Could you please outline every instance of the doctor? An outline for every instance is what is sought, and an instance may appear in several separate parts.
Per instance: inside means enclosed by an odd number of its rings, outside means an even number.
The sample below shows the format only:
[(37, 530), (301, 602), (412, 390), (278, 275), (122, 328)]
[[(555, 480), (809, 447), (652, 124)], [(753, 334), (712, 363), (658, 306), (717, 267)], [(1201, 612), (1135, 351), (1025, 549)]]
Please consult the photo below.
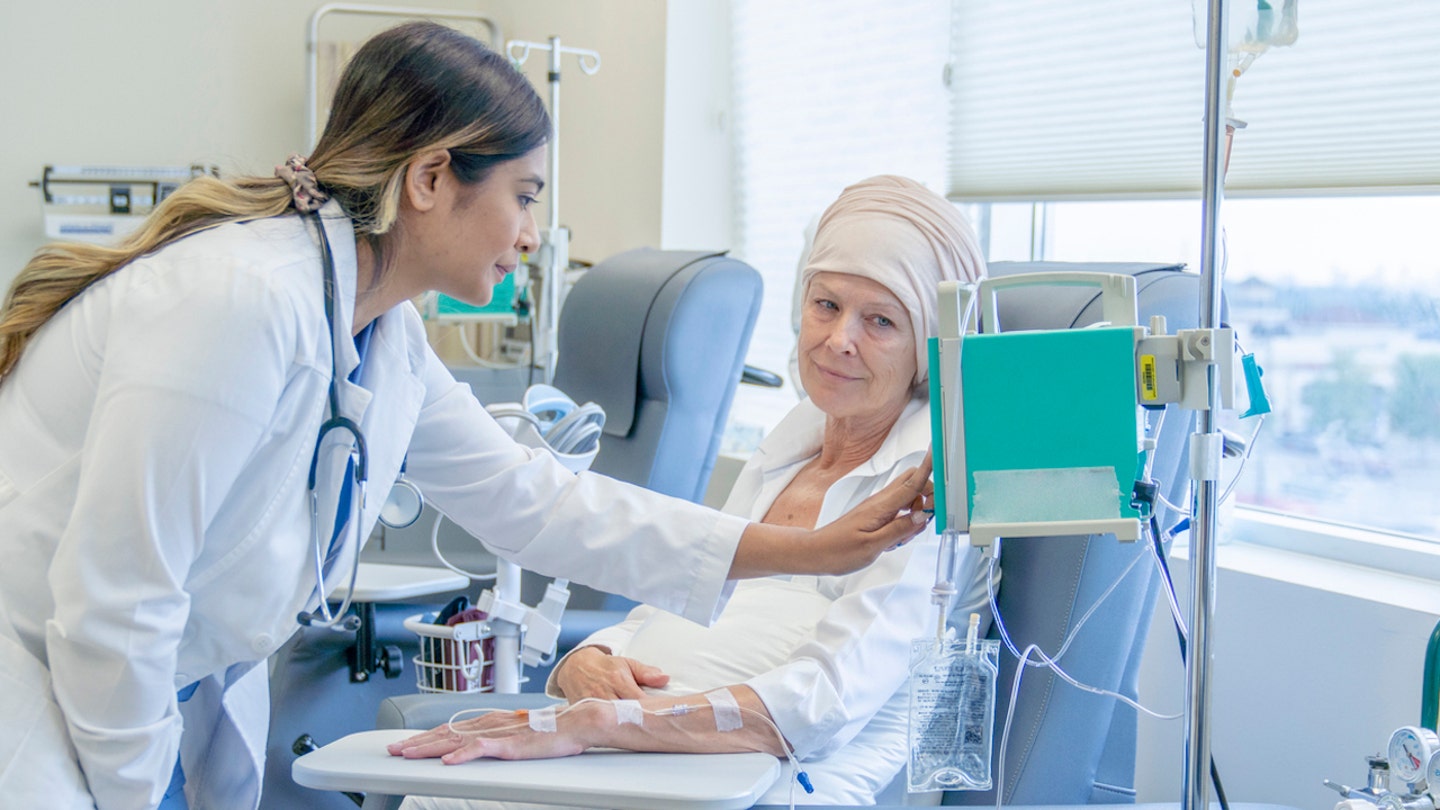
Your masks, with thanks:
[(811, 531), (748, 522), (590, 474), (571, 475), (549, 456), (514, 444), (431, 352), (411, 298), (430, 288), (478, 305), (538, 240), (529, 207), (541, 190), (548, 119), (540, 100), (517, 70), (474, 40), (442, 26), (416, 22), (384, 32), (361, 48), (343, 74), (325, 132), (309, 160), (291, 159), (273, 178), (197, 179), (174, 194), (118, 248), (63, 244), (43, 248), (19, 275), (0, 313), (0, 793), (6, 806), (68, 808), (257, 807), (267, 720), (265, 660), (305, 620), (329, 623), (322, 595), (347, 576), (384, 498), (408, 451), (408, 474), (441, 510), (497, 553), (544, 574), (569, 576), (705, 623), (717, 615), (732, 579), (779, 573), (836, 574), (859, 569), (921, 530), (926, 467), (917, 468), (834, 524)]

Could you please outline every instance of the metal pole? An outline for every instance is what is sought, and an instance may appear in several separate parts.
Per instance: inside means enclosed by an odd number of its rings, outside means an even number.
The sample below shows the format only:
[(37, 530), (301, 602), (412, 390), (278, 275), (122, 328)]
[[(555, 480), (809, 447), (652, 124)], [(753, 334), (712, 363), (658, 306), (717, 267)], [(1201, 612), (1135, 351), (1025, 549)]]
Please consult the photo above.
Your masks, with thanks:
[(560, 76), (562, 51), (559, 37), (553, 35), (549, 38), (550, 50), (548, 81), (550, 92), (551, 133), (549, 147), (549, 168), (550, 192), (548, 196), (549, 228), (556, 229), (560, 228), (558, 192), (560, 124), (559, 120), (560, 102)]
[(313, 153), (319, 134), (318, 110), (318, 62), (319, 28), (322, 17), (332, 13), (344, 13), (375, 16), (391, 16), (400, 18), (457, 19), (473, 21), (486, 27), (490, 34), (490, 45), (497, 51), (501, 50), (504, 41), (498, 23), (481, 13), (456, 10), (431, 9), (344, 3), (327, 3), (314, 11), (308, 21), (306, 47), (306, 93), (305, 132), (302, 142), (307, 144), (306, 154)]
[[(1214, 612), (1215, 552), (1220, 436), (1215, 427), (1220, 403), (1216, 365), (1208, 365), (1208, 408), (1198, 413), (1197, 430), (1190, 443), (1194, 499), (1191, 507), (1196, 517), (1191, 535), (1192, 595), (1187, 663), (1185, 772), (1182, 787), (1182, 810), (1208, 810), (1208, 767), (1210, 760), (1209, 706), (1211, 657), (1211, 621)], [(1208, 0), (1206, 64), (1206, 109), (1205, 118), (1201, 272), (1199, 325), (1203, 329), (1216, 329), (1220, 322), (1221, 281), (1219, 211), (1223, 199), (1225, 124), (1225, 77), (1227, 57), (1228, 15), (1227, 0)], [(1229, 347), (1215, 346), (1214, 351), (1221, 362), (1228, 362)]]
[(568, 262), (568, 241), (562, 251), (559, 242), (563, 238), (560, 232), (559, 205), (560, 151), (560, 90), (562, 50), (559, 36), (550, 36), (549, 40), (550, 50), (548, 81), (550, 92), (551, 136), (549, 146), (549, 182), (548, 207), (549, 217), (548, 240), (551, 249), (545, 253), (543, 288), (546, 304), (542, 313), (545, 330), (543, 345), (545, 355), (544, 364), (544, 379), (546, 383), (552, 383), (558, 358), (558, 323), (566, 266)]

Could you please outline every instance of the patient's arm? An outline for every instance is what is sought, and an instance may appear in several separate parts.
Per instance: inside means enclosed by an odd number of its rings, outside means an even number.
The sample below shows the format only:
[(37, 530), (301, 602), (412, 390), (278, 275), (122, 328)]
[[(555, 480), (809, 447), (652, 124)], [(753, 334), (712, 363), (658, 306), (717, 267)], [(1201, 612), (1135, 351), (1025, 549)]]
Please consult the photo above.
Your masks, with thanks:
[(657, 667), (645, 664), (635, 659), (611, 654), (608, 648), (596, 645), (579, 648), (566, 656), (554, 671), (553, 682), (562, 696), (572, 703), (584, 698), (615, 699), (642, 699), (649, 696), (642, 687), (662, 688), (668, 684), (669, 676)]
[[(445, 764), (456, 764), (483, 757), (503, 759), (532, 759), (575, 755), (595, 746), (653, 752), (716, 753), (758, 751), (784, 757), (783, 740), (767, 721), (770, 715), (756, 694), (743, 684), (728, 687), (741, 709), (742, 728), (719, 732), (714, 711), (704, 695), (650, 697), (638, 702), (646, 710), (642, 725), (618, 723), (615, 705), (609, 701), (590, 700), (559, 709), (554, 733), (531, 730), (526, 712), (495, 712), (475, 718), (440, 727), (388, 746), (389, 754), (409, 758), (441, 758)], [(654, 712), (668, 712), (682, 704), (687, 708), (681, 713), (656, 716)]]

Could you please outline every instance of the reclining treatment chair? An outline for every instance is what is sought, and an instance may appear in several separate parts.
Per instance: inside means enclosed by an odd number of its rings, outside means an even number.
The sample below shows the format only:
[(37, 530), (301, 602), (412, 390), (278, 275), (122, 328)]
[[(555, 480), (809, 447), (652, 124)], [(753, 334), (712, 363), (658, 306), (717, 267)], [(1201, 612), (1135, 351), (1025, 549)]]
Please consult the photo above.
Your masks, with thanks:
[[(701, 503), (712, 472), (762, 298), (763, 286), (759, 273), (747, 264), (715, 251), (665, 251), (643, 248), (622, 253), (592, 267), (571, 289), (562, 310), (554, 385), (577, 402), (595, 401), (607, 414), (599, 452), (590, 469), (661, 493)], [(594, 631), (622, 620), (634, 601), (572, 585), (571, 607), (563, 618), (557, 658)], [(549, 668), (532, 671), (530, 687), (542, 689)], [(527, 582), (526, 597), (540, 593), (540, 582)]]
[[(1134, 802), (1136, 713), (1119, 701), (1075, 689), (1046, 669), (1031, 667), (1023, 677), (1005, 757), (1003, 780), (998, 776), (999, 750), (991, 757), (1005, 805), (1066, 805)], [(1121, 544), (1111, 534), (1087, 537), (1020, 538), (1004, 541), (1001, 559), (1003, 578), (996, 598), (1011, 638), (1021, 650), (1033, 642), (1052, 656), (1094, 603), (1145, 550), (1143, 542)], [(1144, 643), (1160, 587), (1153, 563), (1142, 557), (1086, 623), (1059, 664), (1080, 682), (1125, 694), (1134, 694)], [(1165, 315), (1169, 330), (1194, 327), (1198, 319), (1199, 278), (1176, 265), (1132, 264), (1000, 263), (990, 265), (992, 276), (1067, 270), (1132, 274), (1136, 277), (1140, 322), (1147, 324), (1151, 315)], [(999, 312), (1007, 331), (1082, 327), (1100, 319), (1100, 303), (1093, 287), (1024, 287), (1000, 291)], [(1194, 416), (1171, 406), (1159, 437), (1151, 475), (1171, 502), (1182, 502), (1187, 485), (1187, 440)], [(384, 702), (377, 720), (378, 727), (430, 728), (445, 721), (456, 710), (475, 703), (474, 698), (436, 695), (403, 697)], [(998, 749), (1017, 659), (1002, 647), (994, 741)], [(995, 805), (995, 791), (944, 793), (943, 805)], [(541, 694), (495, 697), (495, 708), (534, 708), (551, 702)], [(904, 802), (904, 771), (880, 797), (882, 804)], [(1157, 507), (1161, 527), (1171, 526), (1176, 517)]]
[(703, 499), (760, 306), (762, 285), (759, 273), (745, 263), (716, 252), (663, 251), (644, 248), (622, 253), (593, 267), (576, 283), (566, 299), (559, 328), (559, 358), (553, 384), (579, 402), (596, 401), (607, 413), (601, 449), (591, 470), (697, 503)]
[[(761, 276), (751, 266), (717, 252), (660, 251), (646, 248), (625, 252), (593, 266), (571, 289), (561, 310), (555, 386), (579, 403), (594, 401), (608, 414), (600, 451), (590, 469), (664, 493), (697, 502), (703, 499), (763, 295)], [(346, 796), (301, 788), (290, 777), (295, 741), (307, 733), (319, 746), (373, 726), (377, 706), (387, 697), (416, 692), (410, 659), (418, 653), (418, 641), (402, 624), (406, 616), (439, 608), (434, 605), (376, 605), (376, 642), (399, 648), (405, 672), (393, 680), (374, 674), (364, 683), (352, 683), (348, 659), (355, 635), (306, 627), (275, 656), (271, 685), (272, 707), (264, 796), (266, 810), (355, 808)], [(632, 602), (572, 585), (572, 607), (562, 618), (561, 650), (569, 648), (598, 628), (619, 621)], [(431, 559), (428, 529), (389, 534), (388, 545), (424, 537), (416, 548), (395, 549), (407, 562)], [(528, 688), (542, 689), (547, 670), (530, 669)], [(528, 582), (522, 599), (532, 605), (540, 598)], [(600, 609), (585, 611), (587, 595)]]

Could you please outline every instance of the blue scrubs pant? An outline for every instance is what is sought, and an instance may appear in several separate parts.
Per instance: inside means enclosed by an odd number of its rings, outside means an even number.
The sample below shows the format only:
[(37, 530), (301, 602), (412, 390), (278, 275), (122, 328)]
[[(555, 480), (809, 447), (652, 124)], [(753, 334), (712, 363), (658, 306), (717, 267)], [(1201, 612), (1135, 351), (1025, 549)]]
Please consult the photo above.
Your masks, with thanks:
[[(169, 786), (159, 806), (159, 810), (189, 810), (184, 790), (184, 786), (186, 781), (178, 754)], [(178, 701), (182, 703), (188, 701), (193, 695), (198, 686), (198, 682), (180, 690), (177, 694)]]

